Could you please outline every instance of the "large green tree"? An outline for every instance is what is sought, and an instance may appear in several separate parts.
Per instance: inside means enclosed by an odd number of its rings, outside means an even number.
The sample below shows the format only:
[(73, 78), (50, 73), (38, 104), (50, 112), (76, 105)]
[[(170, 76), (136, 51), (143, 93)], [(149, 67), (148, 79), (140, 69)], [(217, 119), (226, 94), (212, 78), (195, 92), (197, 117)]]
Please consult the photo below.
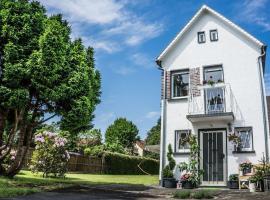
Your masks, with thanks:
[[(18, 173), (22, 166), (26, 154), (33, 137), (34, 129), (41, 124), (57, 115), (60, 119), (60, 125), (61, 129), (75, 134), (92, 127), (93, 112), (100, 99), (100, 73), (95, 69), (94, 60), (94, 52), (92, 47), (85, 48), (80, 39), (71, 42), (70, 35), (71, 31), (67, 22), (62, 19), (61, 15), (47, 17), (45, 9), (37, 2), (25, 0), (1, 0), (0, 5), (0, 113), (0, 174), (11, 177)], [(10, 165), (6, 165), (5, 161), (10, 155), (10, 150), (16, 148), (16, 153), (15, 158)]]
[(147, 136), (145, 140), (147, 145), (156, 145), (160, 144), (160, 140), (161, 128), (161, 119), (159, 118), (156, 125), (154, 126), (148, 131)]
[(133, 143), (136, 141), (138, 133), (139, 132), (138, 129), (135, 124), (125, 118), (119, 118), (115, 120), (114, 123), (109, 126), (106, 131), (105, 136), (105, 140), (106, 144), (110, 145), (111, 144), (119, 144), (126, 148), (131, 148), (133, 147)]

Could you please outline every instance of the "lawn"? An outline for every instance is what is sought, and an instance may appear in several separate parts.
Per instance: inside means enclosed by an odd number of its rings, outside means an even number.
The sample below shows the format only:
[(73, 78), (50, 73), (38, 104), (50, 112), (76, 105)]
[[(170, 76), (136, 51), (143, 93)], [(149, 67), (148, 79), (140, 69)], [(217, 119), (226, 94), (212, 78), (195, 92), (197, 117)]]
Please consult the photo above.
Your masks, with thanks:
[(33, 193), (38, 192), (45, 191), (78, 185), (82, 185), (109, 184), (123, 184), (146, 185), (158, 185), (158, 176), (138, 175), (105, 175), (83, 174), (71, 173), (67, 174), (66, 178), (44, 178), (39, 174), (35, 175), (28, 171), (23, 171), (13, 179), (8, 179), (0, 177), (0, 197), (10, 197), (24, 195)]

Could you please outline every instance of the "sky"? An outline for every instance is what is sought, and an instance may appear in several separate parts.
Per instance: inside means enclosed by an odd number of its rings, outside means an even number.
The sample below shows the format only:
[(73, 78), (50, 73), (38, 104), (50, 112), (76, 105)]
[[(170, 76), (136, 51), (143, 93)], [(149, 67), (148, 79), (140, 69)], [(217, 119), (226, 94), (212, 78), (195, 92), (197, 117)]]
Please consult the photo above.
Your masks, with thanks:
[[(46, 8), (49, 15), (59, 13), (63, 14), (64, 19), (68, 20), (72, 28), (72, 38), (82, 38), (85, 45), (94, 47), (95, 51), (96, 66), (101, 73), (102, 77), (102, 90), (101, 103), (96, 107), (94, 123), (95, 128), (100, 128), (104, 134), (107, 128), (117, 117), (124, 117), (136, 124), (139, 130), (139, 134), (143, 140), (146, 136), (147, 131), (154, 125), (160, 116), (161, 72), (157, 67), (155, 63), (156, 58), (168, 44), (200, 8), (201, 6), (205, 4), (217, 11), (250, 33), (265, 44), (270, 44), (270, 0), (206, 0), (202, 1), (198, 0), (39, 0)], [(270, 95), (270, 55), (268, 52), (266, 66), (265, 81), (267, 93)]]

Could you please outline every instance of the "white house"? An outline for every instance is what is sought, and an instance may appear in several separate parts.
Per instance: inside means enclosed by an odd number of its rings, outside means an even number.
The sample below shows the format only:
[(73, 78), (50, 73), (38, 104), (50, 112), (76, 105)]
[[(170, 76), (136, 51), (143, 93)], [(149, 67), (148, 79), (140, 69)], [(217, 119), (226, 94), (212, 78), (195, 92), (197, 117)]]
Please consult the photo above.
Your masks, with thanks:
[[(208, 186), (214, 185), (226, 186), (229, 174), (238, 173), (239, 164), (246, 160), (256, 163), (264, 156), (269, 160), (269, 136), (267, 111), (264, 82), (265, 59), (266, 47), (263, 43), (217, 12), (204, 5), (187, 24), (158, 57), (156, 61), (162, 72), (161, 129), (161, 154), (160, 171), (167, 163), (166, 154), (168, 145), (172, 144), (176, 163), (188, 161), (189, 155), (189, 145), (184, 142), (187, 134), (196, 134), (200, 147), (200, 160), (199, 167), (204, 170), (201, 184)], [(228, 135), (234, 133), (240, 137), (241, 149), (237, 149), (233, 143), (228, 140)], [(176, 179), (181, 178), (176, 170), (174, 174)]]

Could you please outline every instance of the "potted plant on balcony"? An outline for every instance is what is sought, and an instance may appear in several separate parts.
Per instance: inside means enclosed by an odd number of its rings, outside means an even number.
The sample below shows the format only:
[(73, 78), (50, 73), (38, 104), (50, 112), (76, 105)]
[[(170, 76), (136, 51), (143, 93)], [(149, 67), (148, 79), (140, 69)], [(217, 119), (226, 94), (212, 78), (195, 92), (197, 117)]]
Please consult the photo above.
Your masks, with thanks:
[(249, 161), (245, 161), (240, 164), (240, 169), (243, 173), (243, 175), (245, 175), (249, 173), (251, 173), (252, 165), (253, 164)]
[(182, 183), (182, 187), (185, 189), (193, 189), (195, 187), (194, 180), (193, 181), (192, 173), (188, 172), (183, 174), (182, 175), (180, 179), (181, 183)]
[(237, 174), (232, 174), (229, 176), (228, 187), (231, 189), (239, 189), (239, 175)]
[(175, 167), (176, 163), (172, 156), (172, 148), (170, 143), (168, 146), (167, 158), (169, 163), (164, 168), (162, 171), (163, 183), (163, 187), (170, 188), (176, 188), (176, 181), (174, 177), (173, 176), (173, 171)]

